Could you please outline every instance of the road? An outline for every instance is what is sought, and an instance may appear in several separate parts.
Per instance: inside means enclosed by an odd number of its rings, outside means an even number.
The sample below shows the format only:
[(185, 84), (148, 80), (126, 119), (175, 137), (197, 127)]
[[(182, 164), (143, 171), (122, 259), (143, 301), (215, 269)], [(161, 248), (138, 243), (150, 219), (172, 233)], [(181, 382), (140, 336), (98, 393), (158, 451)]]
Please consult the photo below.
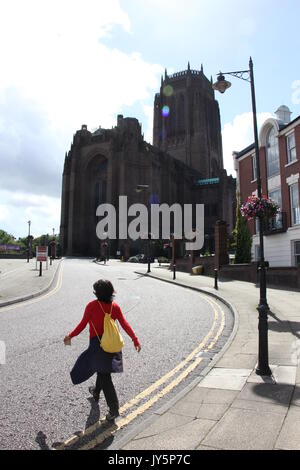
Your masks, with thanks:
[(6, 343), (6, 365), (0, 365), (0, 388), (1, 398), (0, 421), (0, 449), (44, 449), (58, 447), (73, 435), (86, 429), (88, 436), (75, 444), (80, 447), (94, 439), (93, 425), (108, 412), (104, 399), (100, 399), (98, 407), (87, 393), (88, 386), (94, 383), (93, 379), (76, 386), (71, 383), (69, 373), (78, 356), (88, 346), (88, 328), (79, 336), (73, 339), (71, 348), (63, 345), (63, 337), (81, 321), (85, 305), (93, 298), (92, 285), (98, 278), (108, 278), (113, 282), (116, 292), (116, 300), (120, 305), (126, 318), (136, 333), (142, 346), (139, 355), (135, 350), (131, 340), (124, 331), (125, 346), (123, 350), (124, 373), (113, 376), (121, 407), (122, 425), (114, 439), (121, 436), (164, 404), (197, 376), (226, 342), (233, 328), (232, 314), (220, 303), (200, 293), (136, 274), (135, 270), (144, 266), (114, 261), (110, 261), (106, 266), (93, 263), (91, 259), (65, 259), (63, 263), (57, 287), (51, 292), (39, 298), (0, 310), (0, 340)]

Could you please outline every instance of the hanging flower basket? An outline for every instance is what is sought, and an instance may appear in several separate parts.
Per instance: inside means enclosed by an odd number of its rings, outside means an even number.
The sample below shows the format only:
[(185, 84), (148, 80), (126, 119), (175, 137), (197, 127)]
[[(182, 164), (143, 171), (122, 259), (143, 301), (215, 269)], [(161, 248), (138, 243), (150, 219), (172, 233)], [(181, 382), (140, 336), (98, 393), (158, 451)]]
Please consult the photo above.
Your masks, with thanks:
[(244, 217), (247, 217), (248, 220), (253, 219), (260, 217), (264, 219), (269, 219), (274, 217), (278, 214), (280, 210), (279, 206), (276, 202), (271, 199), (264, 196), (260, 199), (256, 196), (249, 196), (247, 202), (241, 206), (241, 212)]

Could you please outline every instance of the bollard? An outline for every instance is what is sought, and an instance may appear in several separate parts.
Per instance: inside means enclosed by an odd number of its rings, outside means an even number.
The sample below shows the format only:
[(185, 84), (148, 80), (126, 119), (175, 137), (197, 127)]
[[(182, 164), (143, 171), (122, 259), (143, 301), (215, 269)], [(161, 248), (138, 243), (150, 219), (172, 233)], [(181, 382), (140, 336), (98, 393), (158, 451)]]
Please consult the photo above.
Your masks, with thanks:
[(215, 268), (214, 273), (215, 283), (214, 287), (217, 291), (218, 289), (218, 270), (216, 269)]
[(173, 264), (173, 280), (177, 279), (176, 278), (176, 264)]
[(50, 257), (50, 266), (52, 266), (52, 257)]
[(42, 262), (40, 262), (40, 267), (39, 276), (42, 276)]

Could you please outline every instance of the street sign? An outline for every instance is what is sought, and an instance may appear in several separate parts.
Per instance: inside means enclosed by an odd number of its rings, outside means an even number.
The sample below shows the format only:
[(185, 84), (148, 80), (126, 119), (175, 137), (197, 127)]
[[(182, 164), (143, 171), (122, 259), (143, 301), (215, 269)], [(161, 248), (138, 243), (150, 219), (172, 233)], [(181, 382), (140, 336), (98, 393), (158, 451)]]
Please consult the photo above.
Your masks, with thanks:
[(36, 247), (36, 260), (37, 262), (41, 262), (46, 261), (47, 263), (48, 257), (48, 247), (44, 246), (40, 246)]
[(46, 246), (37, 246), (36, 249), (36, 270), (37, 268), (37, 263), (40, 262), (40, 272), (39, 276), (42, 276), (42, 262), (46, 261), (46, 269), (48, 269), (48, 247)]

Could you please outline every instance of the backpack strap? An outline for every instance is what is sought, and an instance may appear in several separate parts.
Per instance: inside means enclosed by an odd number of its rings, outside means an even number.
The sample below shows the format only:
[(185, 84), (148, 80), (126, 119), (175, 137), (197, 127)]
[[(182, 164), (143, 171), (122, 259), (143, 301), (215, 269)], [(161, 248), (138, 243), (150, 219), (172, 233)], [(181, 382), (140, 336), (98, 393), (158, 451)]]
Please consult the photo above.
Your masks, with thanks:
[[(100, 301), (98, 301), (99, 304), (104, 314), (108, 313), (106, 312), (105, 312), (102, 306)], [(112, 313), (113, 301), (111, 304), (111, 307), (109, 315), (113, 314)]]
[(101, 345), (101, 341), (99, 336), (92, 321), (93, 320), (90, 320), (94, 330), (98, 338), (99, 342), (100, 346)]

